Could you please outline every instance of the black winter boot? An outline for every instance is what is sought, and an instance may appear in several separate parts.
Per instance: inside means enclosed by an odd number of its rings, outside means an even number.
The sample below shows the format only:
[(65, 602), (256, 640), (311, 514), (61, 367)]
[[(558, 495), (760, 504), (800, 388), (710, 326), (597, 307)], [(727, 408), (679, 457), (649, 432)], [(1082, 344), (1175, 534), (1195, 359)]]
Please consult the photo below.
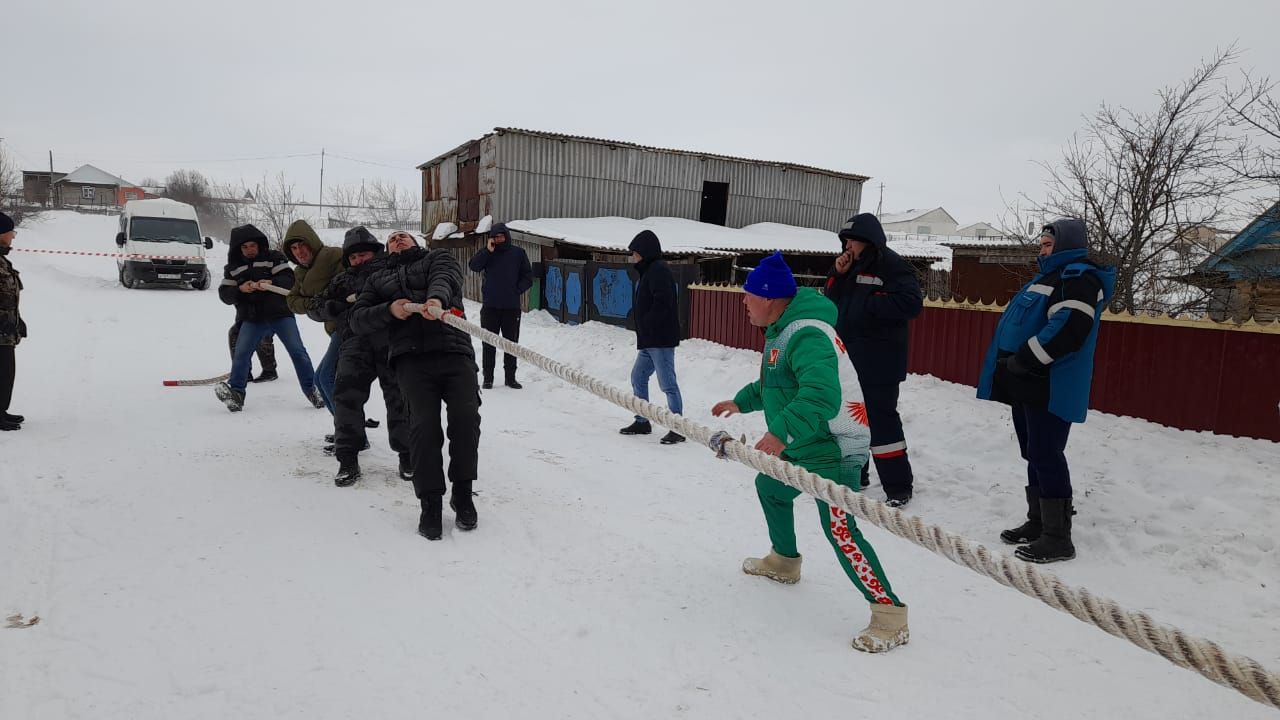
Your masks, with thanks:
[(1026, 561), (1038, 563), (1048, 563), (1074, 559), (1075, 551), (1070, 535), (1073, 511), (1071, 499), (1051, 499), (1041, 498), (1039, 502), (1042, 522), (1042, 532), (1039, 538), (1028, 545), (1015, 549), (1015, 556)]
[(25, 417), (21, 415), (17, 415), (6, 412), (0, 415), (0, 419), (7, 422), (21, 424), (25, 421)]
[(442, 495), (433, 494), (421, 500), (422, 509), (417, 533), (429, 540), (440, 540), (442, 536), (442, 510), (443, 504)]
[(399, 461), (398, 474), (401, 479), (411, 481), (414, 475), (414, 468), (412, 462), (410, 452), (399, 453)]
[(361, 471), (356, 457), (339, 458), (340, 468), (334, 480), (336, 486), (341, 487), (347, 487), (356, 483), (361, 477)]
[(473, 499), (472, 481), (461, 481), (453, 483), (450, 501), (450, 508), (455, 512), (455, 524), (458, 529), (464, 531), (470, 531), (475, 529), (479, 521)]
[(234, 412), (238, 412), (243, 409), (245, 394), (232, 388), (225, 382), (221, 382), (214, 387), (215, 395), (222, 401), (229, 411)]
[(650, 422), (646, 421), (637, 420), (630, 425), (619, 430), (620, 434), (627, 435), (647, 435), (652, 433), (652, 426)]
[(249, 380), (249, 382), (258, 383), (274, 381), (278, 379), (278, 374), (275, 368), (270, 369), (265, 369), (257, 376)]
[(512, 389), (521, 389), (523, 388), (522, 384), (517, 381), (514, 372), (506, 373), (505, 382), (505, 386)]
[(1005, 530), (1000, 533), (1001, 540), (1006, 544), (1019, 545), (1030, 543), (1038, 539), (1042, 532), (1042, 520), (1040, 503), (1039, 488), (1029, 486), (1024, 489), (1028, 507), (1027, 522), (1016, 528)]
[(685, 437), (673, 431), (670, 431), (660, 439), (660, 443), (666, 445), (681, 443), (686, 441)]
[(493, 378), (487, 376), (483, 378), (482, 389), (493, 389)]

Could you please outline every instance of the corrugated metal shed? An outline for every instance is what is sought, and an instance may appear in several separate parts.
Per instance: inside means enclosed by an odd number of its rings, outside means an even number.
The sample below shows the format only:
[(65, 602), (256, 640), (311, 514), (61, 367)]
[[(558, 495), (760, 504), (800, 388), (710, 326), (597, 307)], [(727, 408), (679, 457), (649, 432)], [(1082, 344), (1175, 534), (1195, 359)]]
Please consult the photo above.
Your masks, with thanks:
[(499, 127), (494, 132), (460, 146), (419, 166), (424, 175), (424, 232), (444, 220), (464, 226), (469, 218), (458, 218), (457, 164), (480, 150), (479, 204), (481, 212), (502, 220), (577, 217), (623, 216), (636, 218), (662, 216), (699, 220), (706, 183), (724, 183), (728, 185), (723, 224), (732, 228), (764, 221), (811, 227), (837, 228), (858, 209), (866, 176), (795, 164), (651, 147), (625, 142)]

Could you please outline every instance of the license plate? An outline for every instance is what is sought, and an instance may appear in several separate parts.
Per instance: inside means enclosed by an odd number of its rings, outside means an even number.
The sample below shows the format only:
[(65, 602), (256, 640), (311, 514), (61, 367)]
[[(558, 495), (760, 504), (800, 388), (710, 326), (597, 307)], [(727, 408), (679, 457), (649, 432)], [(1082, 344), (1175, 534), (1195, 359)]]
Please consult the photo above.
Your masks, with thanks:
[(159, 273), (158, 276), (159, 279), (169, 279), (176, 280), (181, 279), (181, 274), (173, 274)]

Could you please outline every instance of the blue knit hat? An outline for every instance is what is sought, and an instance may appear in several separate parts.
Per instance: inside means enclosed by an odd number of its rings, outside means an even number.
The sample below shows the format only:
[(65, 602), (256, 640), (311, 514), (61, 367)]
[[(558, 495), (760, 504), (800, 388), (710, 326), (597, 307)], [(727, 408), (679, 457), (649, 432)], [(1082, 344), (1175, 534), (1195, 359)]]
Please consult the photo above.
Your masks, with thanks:
[(780, 253), (776, 252), (766, 257), (749, 273), (743, 289), (750, 294), (770, 299), (794, 297), (797, 293), (797, 285), (793, 274)]

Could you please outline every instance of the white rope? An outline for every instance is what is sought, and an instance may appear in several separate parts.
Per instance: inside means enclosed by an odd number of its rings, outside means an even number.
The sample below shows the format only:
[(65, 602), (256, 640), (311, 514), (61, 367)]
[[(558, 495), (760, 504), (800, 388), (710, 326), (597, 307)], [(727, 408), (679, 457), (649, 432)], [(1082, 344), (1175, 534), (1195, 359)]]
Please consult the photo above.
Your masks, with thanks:
[[(1160, 656), (1181, 667), (1192, 670), (1257, 702), (1280, 709), (1280, 676), (1250, 658), (1228, 652), (1214, 642), (1157, 622), (1145, 613), (1128, 611), (1112, 600), (1096, 596), (1087, 589), (1071, 587), (1053, 574), (1039, 570), (1036, 565), (1011, 559), (905, 513), (785, 461), (754, 449), (724, 432), (717, 432), (587, 375), (584, 371), (547, 358), (452, 314), (442, 314), (438, 319), (621, 407), (708, 446), (723, 456), (737, 461), (959, 564)], [(422, 305), (411, 304), (405, 309), (420, 313)]]

